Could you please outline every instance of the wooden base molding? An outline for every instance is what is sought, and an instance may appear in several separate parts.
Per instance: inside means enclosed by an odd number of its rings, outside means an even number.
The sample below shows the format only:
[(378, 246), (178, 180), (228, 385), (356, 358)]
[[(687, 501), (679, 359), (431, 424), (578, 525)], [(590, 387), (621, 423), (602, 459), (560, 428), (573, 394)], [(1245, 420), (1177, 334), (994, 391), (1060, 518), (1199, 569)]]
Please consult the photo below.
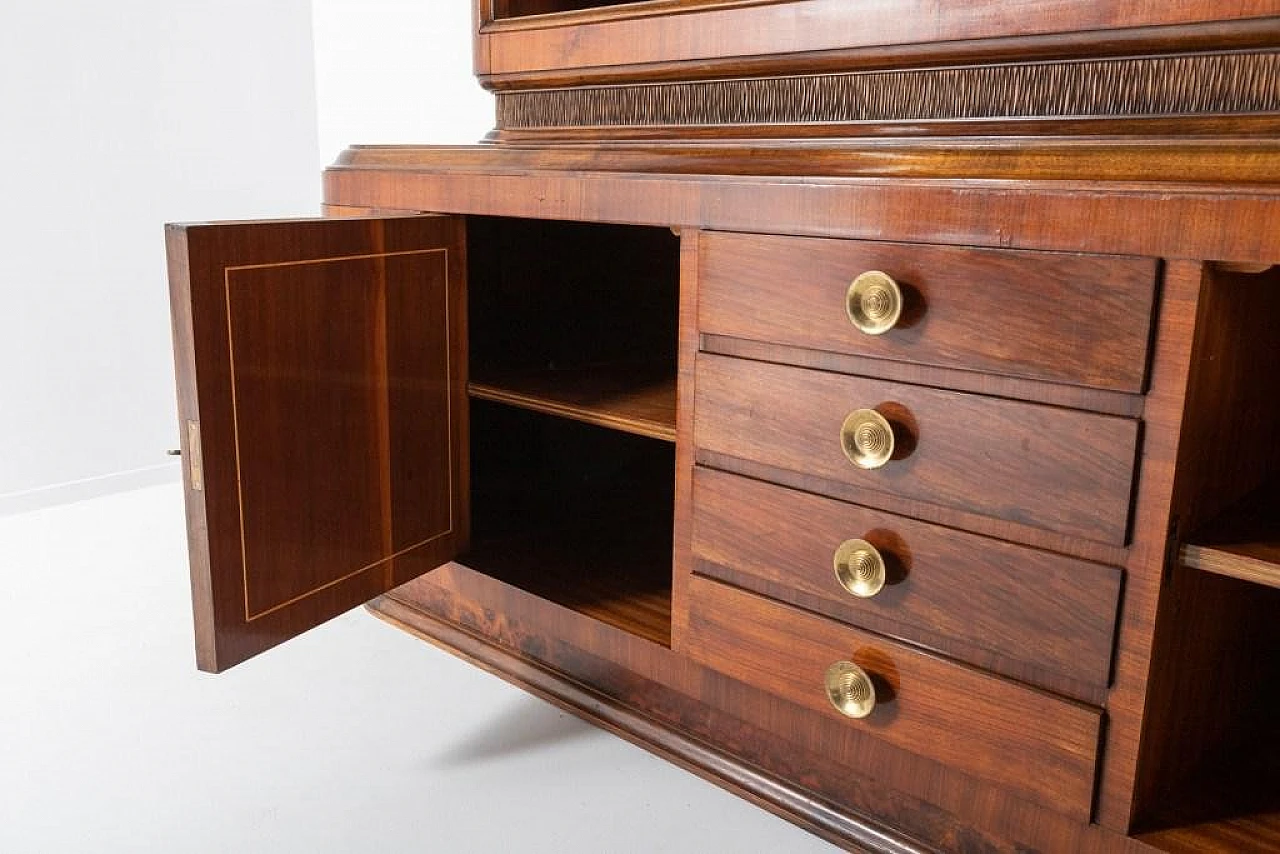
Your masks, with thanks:
[(664, 757), (849, 850), (967, 852), (1071, 851), (1089, 854), (1152, 850), (1116, 832), (1068, 818), (974, 777), (867, 738), (850, 727), (729, 678), (663, 646), (639, 638), (455, 562), (398, 588), (368, 605), (377, 616)]
[(623, 738), (831, 842), (849, 850), (893, 854), (925, 854), (929, 849), (904, 839), (866, 819), (842, 811), (810, 793), (766, 773), (690, 735), (660, 723), (649, 716), (562, 673), (390, 597), (381, 597), (365, 606), (375, 616), (526, 691), (590, 723)]

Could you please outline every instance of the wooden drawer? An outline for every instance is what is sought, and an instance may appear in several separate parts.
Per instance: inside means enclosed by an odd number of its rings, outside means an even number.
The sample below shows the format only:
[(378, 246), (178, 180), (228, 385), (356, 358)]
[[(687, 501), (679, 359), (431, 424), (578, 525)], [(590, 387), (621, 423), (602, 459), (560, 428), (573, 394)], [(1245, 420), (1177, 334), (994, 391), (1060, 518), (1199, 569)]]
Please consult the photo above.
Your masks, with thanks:
[[(1023, 797), (1083, 821), (1089, 819), (1100, 730), (1100, 712), (980, 672), (719, 583), (696, 576), (691, 579), (689, 653), (696, 660), (731, 677), (820, 714), (830, 721), (830, 741), (838, 744), (845, 728), (1006, 788)], [(873, 678), (877, 704), (868, 717), (855, 720), (838, 713), (827, 698), (825, 676), (830, 665), (840, 660), (853, 661)], [(850, 769), (874, 777), (874, 768)], [(727, 711), (749, 715), (749, 709)]]
[[(699, 327), (701, 332), (828, 351), (1060, 382), (1125, 392), (1142, 391), (1157, 269), (1154, 259), (704, 232), (699, 243)], [(905, 305), (902, 317), (891, 331), (876, 336), (858, 331), (846, 314), (846, 293), (853, 278), (868, 270), (884, 271), (902, 287)]]
[[(738, 458), (872, 492), (887, 493), (1116, 545), (1125, 543), (1139, 424), (1130, 419), (700, 353), (697, 362), (694, 439), (697, 451)], [(858, 469), (842, 451), (841, 427), (850, 411), (872, 407), (888, 418), (898, 439), (894, 458), (877, 470)]]
[[(1094, 689), (1080, 699), (1094, 699), (1108, 682), (1121, 576), (1119, 569), (962, 532), (700, 467), (695, 471), (693, 497), (693, 546), (696, 570), (856, 625), (932, 647), (973, 664), (1061, 691), (1065, 685), (1052, 674)], [(842, 586), (836, 575), (834, 557), (839, 544), (854, 537), (866, 541), (881, 554), (886, 570), (884, 587), (867, 599), (855, 596)]]

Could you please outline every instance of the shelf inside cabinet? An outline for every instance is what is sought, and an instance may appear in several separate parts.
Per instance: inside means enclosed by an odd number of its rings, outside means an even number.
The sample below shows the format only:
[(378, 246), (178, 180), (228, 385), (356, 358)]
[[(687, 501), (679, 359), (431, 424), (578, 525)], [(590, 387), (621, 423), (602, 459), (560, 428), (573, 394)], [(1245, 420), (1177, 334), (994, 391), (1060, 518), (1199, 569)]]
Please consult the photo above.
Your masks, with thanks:
[(1186, 566), (1273, 587), (1280, 588), (1280, 483), (1272, 483), (1251, 494), (1196, 535), (1181, 550), (1181, 561)]
[(1205, 854), (1209, 852), (1229, 853), (1252, 851), (1261, 852), (1277, 850), (1280, 846), (1280, 812), (1269, 812), (1237, 818), (1213, 821), (1182, 827), (1177, 827), (1139, 835), (1138, 840), (1170, 854)]
[(1178, 854), (1206, 852), (1280, 851), (1280, 771), (1276, 762), (1278, 743), (1264, 711), (1247, 722), (1251, 733), (1221, 753), (1207, 758), (1197, 769), (1197, 784), (1194, 792), (1170, 793), (1168, 815), (1156, 817), (1159, 828), (1138, 834), (1140, 840), (1160, 850)]
[[(623, 520), (634, 527), (637, 517), (605, 512), (594, 516), (528, 519), (525, 524), (485, 532), (475, 540), (472, 550), (459, 559), (463, 564), (533, 594), (663, 646), (670, 646), (671, 626), (670, 553), (660, 536), (643, 539), (634, 532), (620, 528)], [(603, 529), (586, 530), (603, 521)]]
[(674, 448), (673, 444), (517, 407), (477, 399), (472, 407), (471, 501), (472, 525), (470, 549), (457, 559), (469, 567), (548, 600), (661, 645), (670, 645), (674, 482)]
[(479, 217), (468, 217), (470, 397), (674, 443), (676, 416), (676, 354), (678, 333), (679, 241), (668, 229), (641, 226)]
[(472, 381), (467, 388), (471, 396), (652, 438), (673, 442), (676, 435), (676, 378), (673, 368), (616, 367), (607, 366), (489, 375)]

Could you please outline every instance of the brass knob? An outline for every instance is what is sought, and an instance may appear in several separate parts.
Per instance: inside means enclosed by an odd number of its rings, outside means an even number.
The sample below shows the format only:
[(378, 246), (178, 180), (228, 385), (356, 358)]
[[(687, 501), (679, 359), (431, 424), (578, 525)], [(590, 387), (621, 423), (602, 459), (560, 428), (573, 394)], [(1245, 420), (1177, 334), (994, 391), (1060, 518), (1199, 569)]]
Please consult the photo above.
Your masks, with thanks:
[(840, 431), (842, 449), (847, 458), (855, 465), (864, 469), (878, 469), (890, 460), (894, 451), (895, 443), (894, 434), (890, 423), (879, 413), (873, 409), (860, 409), (851, 413), (845, 418)]
[(853, 595), (862, 598), (871, 598), (883, 589), (886, 579), (886, 565), (881, 553), (872, 545), (863, 539), (849, 539), (840, 544), (834, 555), (834, 569), (837, 579), (843, 588)]
[(880, 271), (873, 270), (860, 274), (849, 286), (846, 297), (846, 310), (850, 320), (861, 332), (871, 335), (881, 335), (894, 328), (900, 318), (903, 306), (902, 292), (896, 281), (888, 275)]
[(874, 686), (868, 674), (855, 663), (845, 660), (834, 662), (827, 670), (825, 676), (825, 685), (829, 701), (838, 712), (851, 718), (861, 719), (870, 715), (874, 708), (876, 700)]

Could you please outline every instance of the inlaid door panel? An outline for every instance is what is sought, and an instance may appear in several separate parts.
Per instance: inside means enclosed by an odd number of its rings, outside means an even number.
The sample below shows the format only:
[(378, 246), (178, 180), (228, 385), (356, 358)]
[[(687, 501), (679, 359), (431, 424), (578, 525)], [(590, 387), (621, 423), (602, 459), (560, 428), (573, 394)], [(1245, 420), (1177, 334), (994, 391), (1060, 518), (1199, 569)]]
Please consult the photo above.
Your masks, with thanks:
[(465, 259), (462, 221), (445, 217), (399, 217), (169, 226), (167, 235), (183, 440), (198, 666), (209, 671), (223, 670), (451, 559), (466, 541)]

